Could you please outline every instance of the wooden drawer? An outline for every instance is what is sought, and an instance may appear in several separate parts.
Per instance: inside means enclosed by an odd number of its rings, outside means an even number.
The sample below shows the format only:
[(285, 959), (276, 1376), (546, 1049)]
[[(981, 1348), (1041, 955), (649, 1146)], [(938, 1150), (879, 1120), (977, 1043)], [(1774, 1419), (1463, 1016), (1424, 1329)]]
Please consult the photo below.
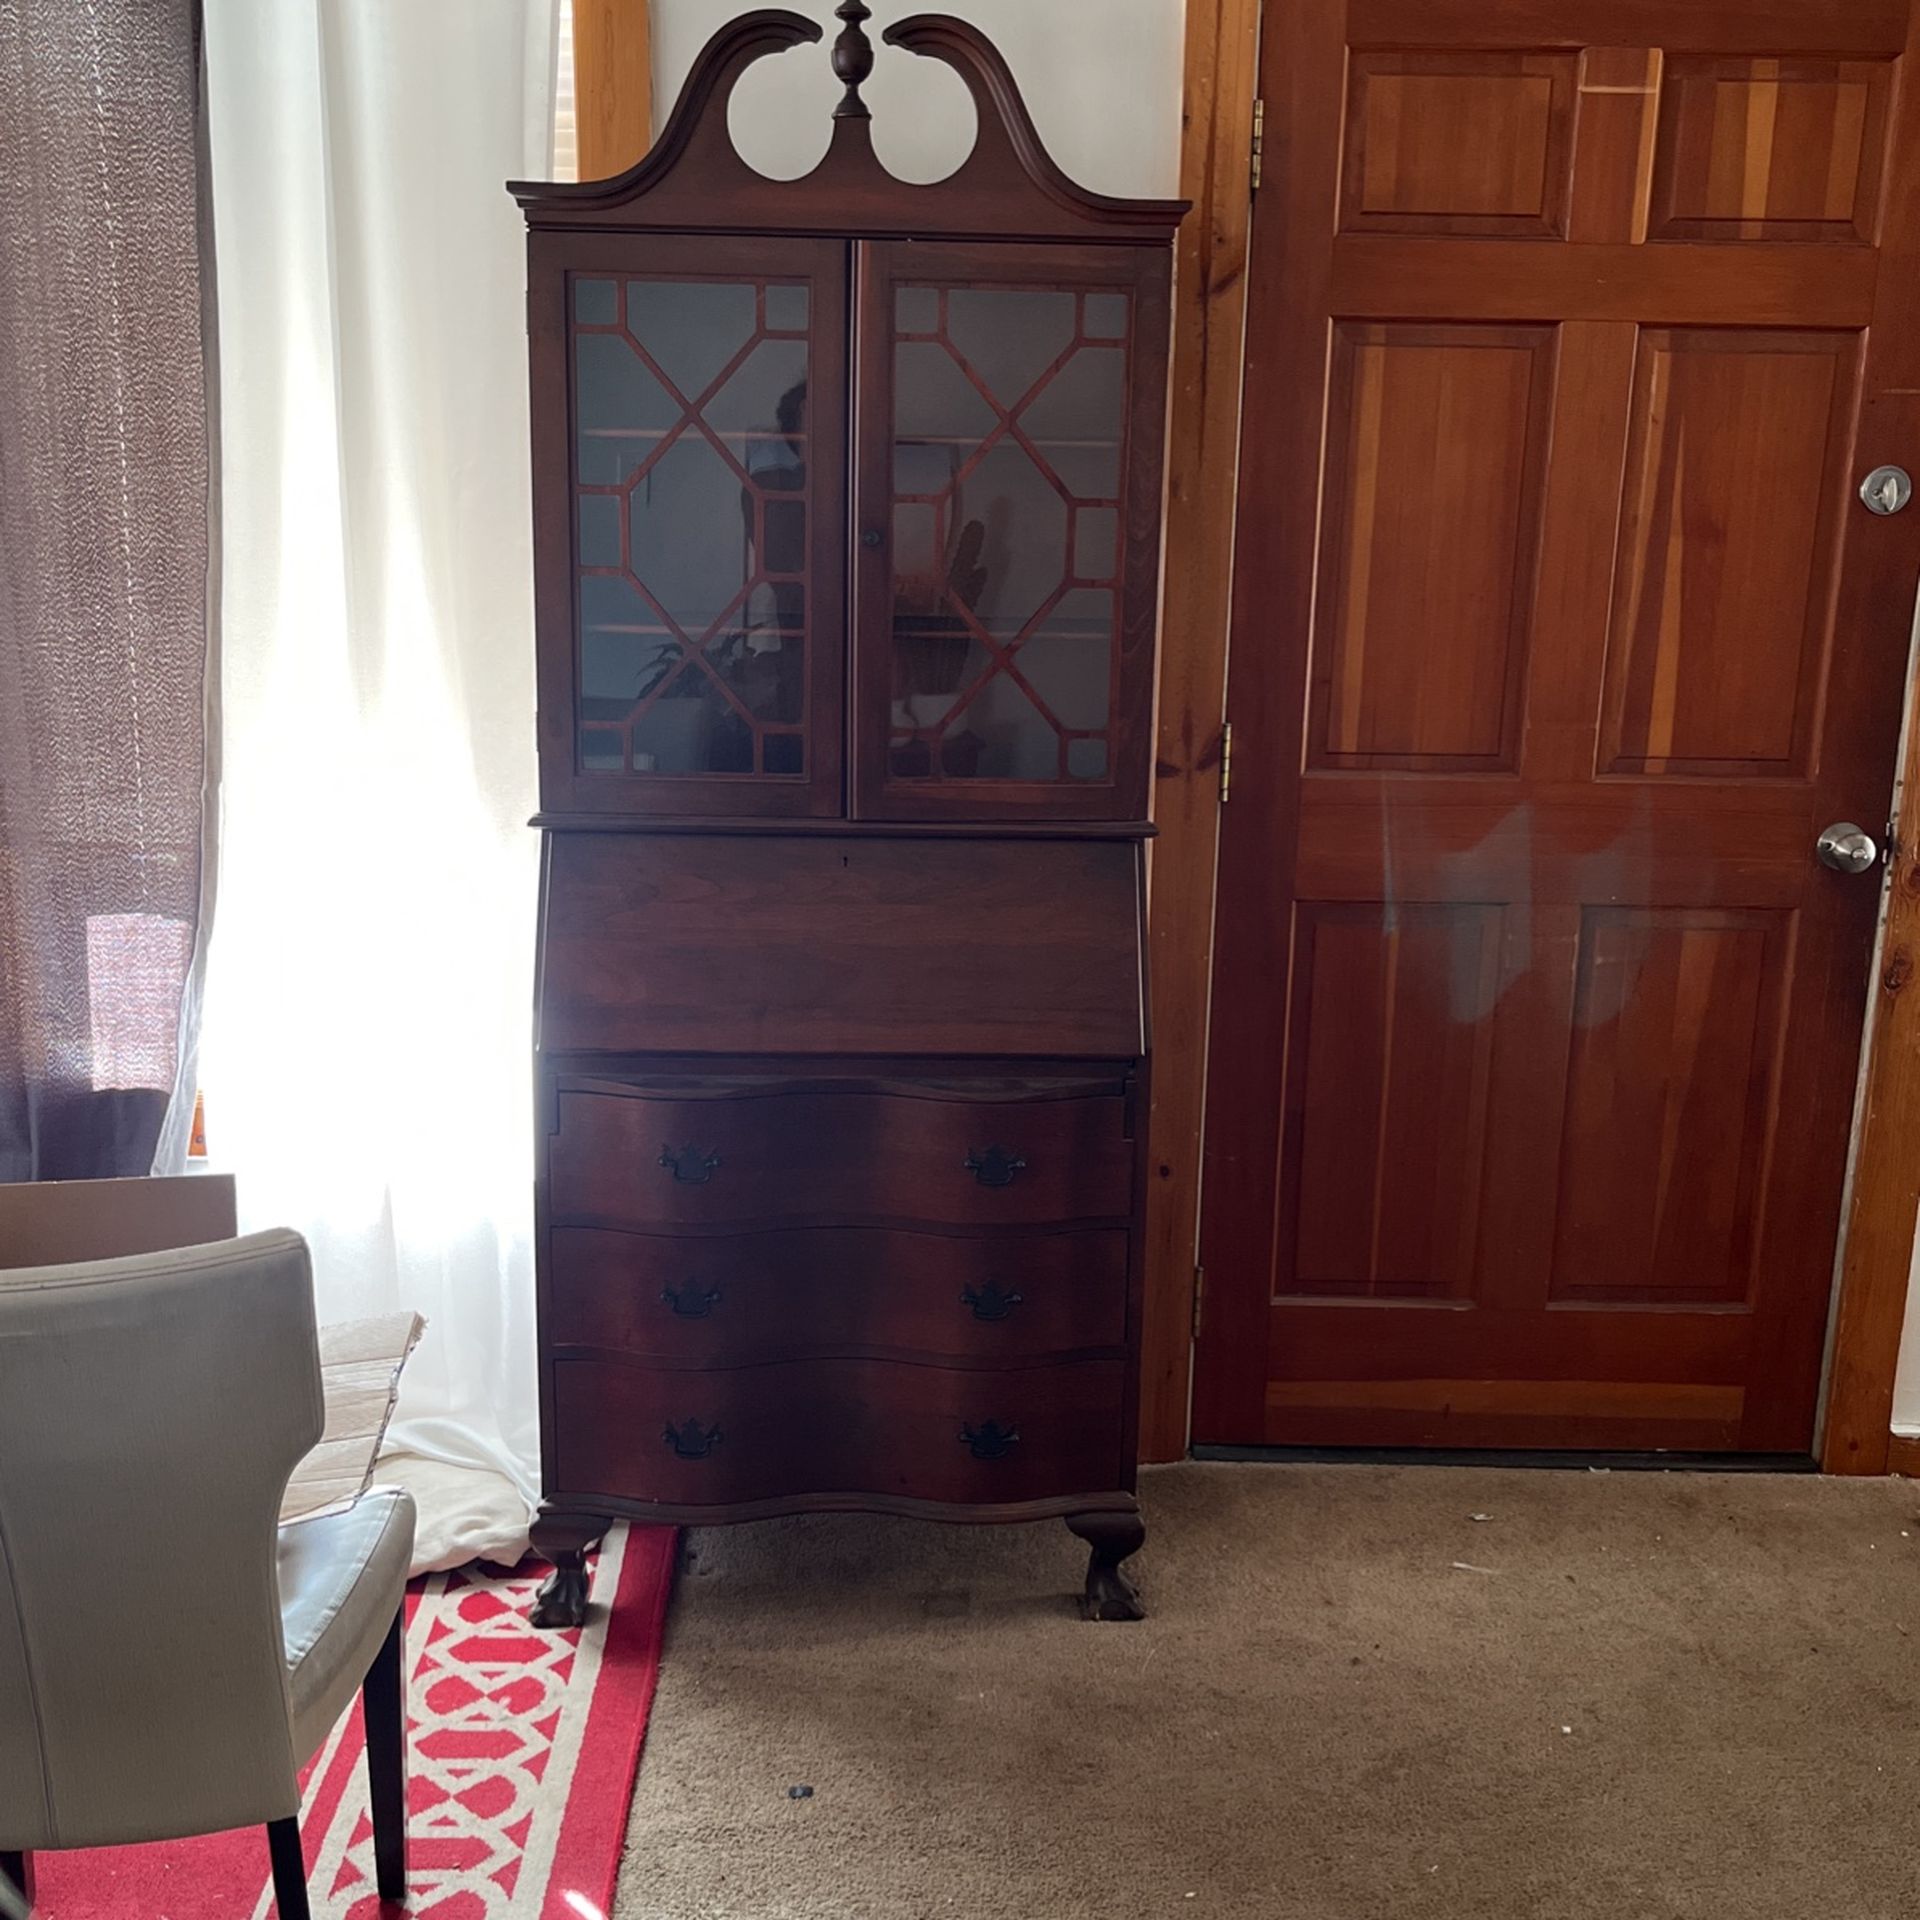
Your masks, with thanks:
[(563, 1088), (557, 1093), (557, 1128), (549, 1142), (549, 1204), (553, 1223), (675, 1231), (894, 1222), (977, 1228), (1124, 1219), (1129, 1213), (1133, 1148), (1127, 1136), (1127, 1101), (1118, 1094), (1002, 1101), (880, 1092), (765, 1092), (739, 1097), (670, 1096), (600, 1086)]
[(563, 1503), (600, 1495), (677, 1507), (717, 1507), (811, 1495), (865, 1495), (970, 1505), (993, 1505), (1108, 1490), (1132, 1484), (1121, 1455), (1126, 1365), (1118, 1359), (1003, 1371), (949, 1369), (884, 1361), (837, 1359), (713, 1372), (650, 1368), (618, 1361), (561, 1359), (549, 1367), (557, 1480), (548, 1498)]
[(666, 1365), (707, 1367), (834, 1352), (891, 1353), (969, 1364), (1010, 1365), (1125, 1345), (1128, 1238), (1123, 1231), (959, 1237), (880, 1229), (785, 1230), (733, 1237), (648, 1235), (599, 1229), (557, 1228), (552, 1233), (545, 1333), (548, 1346), (613, 1350)]

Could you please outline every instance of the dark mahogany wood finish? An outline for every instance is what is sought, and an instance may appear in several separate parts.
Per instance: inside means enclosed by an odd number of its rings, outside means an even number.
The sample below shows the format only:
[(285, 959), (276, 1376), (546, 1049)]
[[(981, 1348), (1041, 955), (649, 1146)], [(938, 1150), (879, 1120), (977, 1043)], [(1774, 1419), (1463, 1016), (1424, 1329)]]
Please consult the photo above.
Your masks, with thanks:
[(752, 1227), (910, 1222), (965, 1229), (1125, 1220), (1131, 1204), (1130, 1102), (1123, 1097), (1048, 1097), (1043, 1080), (1026, 1102), (947, 1099), (936, 1086), (897, 1092), (749, 1093), (736, 1098), (667, 1097), (610, 1082), (560, 1086), (548, 1157), (550, 1209), (556, 1224), (609, 1226), (652, 1232), (730, 1232)]
[(861, 0), (845, 0), (831, 63), (844, 88), (825, 160), (804, 180), (766, 180), (738, 158), (727, 130), (727, 98), (750, 61), (822, 37), (797, 13), (755, 12), (715, 35), (652, 153), (613, 181), (514, 187), (528, 220), (543, 859), (538, 998), (538, 1243), (544, 1497), (534, 1542), (555, 1564), (534, 1619), (575, 1625), (588, 1602), (587, 1552), (612, 1517), (704, 1523), (848, 1508), (988, 1523), (1062, 1517), (1088, 1544), (1087, 1617), (1139, 1617), (1121, 1562), (1142, 1543), (1135, 1488), (1146, 1057), (1142, 923), (1171, 239), (1184, 205), (1111, 200), (1075, 187), (1046, 156), (1002, 60), (971, 26), (930, 16), (898, 23), (887, 38), (957, 69), (980, 109), (972, 156), (938, 186), (899, 183), (874, 158), (861, 88), (873, 61)]
[(880, 1228), (783, 1229), (703, 1238), (557, 1225), (551, 1235), (550, 1326), (554, 1354), (567, 1357), (629, 1356), (655, 1365), (688, 1367), (831, 1354), (921, 1359), (942, 1364), (1045, 1365), (1060, 1358), (1125, 1354), (1127, 1239), (1123, 1229), (974, 1236)]
[(557, 1361), (559, 1472), (568, 1486), (617, 1492), (643, 1483), (662, 1516), (700, 1523), (726, 1518), (728, 1507), (790, 1498), (880, 1495), (959, 1507), (1074, 1498), (1111, 1477), (1121, 1438), (1125, 1360), (1083, 1362), (1002, 1372), (835, 1358), (811, 1358), (743, 1369), (671, 1370), (593, 1360)]
[(1114, 932), (1135, 910), (1140, 888), (1136, 846), (1117, 842), (945, 840), (930, 844), (890, 838), (682, 836), (550, 834), (543, 934), (542, 1045), (550, 1053), (768, 1050), (801, 1053), (1133, 1056), (1141, 1051), (1141, 980), (1133, 948), (1115, 951)]

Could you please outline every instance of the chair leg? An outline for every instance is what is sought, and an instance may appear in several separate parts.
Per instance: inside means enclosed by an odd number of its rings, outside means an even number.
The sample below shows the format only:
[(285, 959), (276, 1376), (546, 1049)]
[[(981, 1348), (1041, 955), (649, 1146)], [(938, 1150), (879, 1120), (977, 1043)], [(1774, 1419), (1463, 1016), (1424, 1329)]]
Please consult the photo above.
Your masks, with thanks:
[[(6, 1881), (8, 1890), (17, 1895), (27, 1908), (31, 1909), (35, 1897), (33, 1856), (30, 1852), (0, 1851), (0, 1880)], [(0, 1914), (11, 1920), (11, 1909), (0, 1901)]]
[(365, 1736), (378, 1891), (383, 1900), (404, 1901), (407, 1889), (407, 1769), (404, 1664), (404, 1610), (397, 1614), (363, 1684)]
[(267, 1823), (267, 1831), (278, 1920), (311, 1920), (298, 1815)]

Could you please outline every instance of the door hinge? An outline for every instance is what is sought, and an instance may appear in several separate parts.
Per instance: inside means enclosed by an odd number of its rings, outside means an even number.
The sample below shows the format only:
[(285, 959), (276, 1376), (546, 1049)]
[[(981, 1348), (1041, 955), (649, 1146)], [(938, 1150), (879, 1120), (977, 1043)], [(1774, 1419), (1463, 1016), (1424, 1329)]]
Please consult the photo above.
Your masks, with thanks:
[(1253, 117), (1251, 159), (1251, 191), (1256, 192), (1261, 188), (1263, 176), (1265, 113), (1264, 99), (1257, 97), (1253, 104)]
[(1222, 728), (1219, 763), (1219, 801), (1221, 805), (1227, 804), (1231, 796), (1232, 772), (1233, 730), (1231, 721), (1226, 721)]
[(1192, 1338), (1197, 1342), (1201, 1335), (1204, 1303), (1205, 1270), (1203, 1266), (1196, 1264), (1194, 1270), (1192, 1324)]

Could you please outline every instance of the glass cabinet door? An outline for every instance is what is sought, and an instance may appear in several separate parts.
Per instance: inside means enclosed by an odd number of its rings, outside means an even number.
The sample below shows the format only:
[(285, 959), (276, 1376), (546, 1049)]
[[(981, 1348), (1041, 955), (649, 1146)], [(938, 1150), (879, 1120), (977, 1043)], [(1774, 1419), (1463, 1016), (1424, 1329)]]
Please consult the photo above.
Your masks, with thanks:
[(984, 818), (1140, 819), (1144, 818), (1159, 536), (1160, 383), (1141, 372), (1162, 350), (1166, 324), (1165, 263), (1125, 249), (874, 245), (861, 249), (857, 465), (855, 814), (876, 819)]
[[(567, 389), (570, 643), (564, 692), (542, 679), (543, 763), (543, 803), (552, 808), (712, 816), (841, 812), (845, 520), (845, 247), (831, 242), (680, 243), (651, 236), (644, 247), (597, 237), (572, 241), (562, 282)], [(550, 705), (565, 711), (566, 739), (549, 738)]]

